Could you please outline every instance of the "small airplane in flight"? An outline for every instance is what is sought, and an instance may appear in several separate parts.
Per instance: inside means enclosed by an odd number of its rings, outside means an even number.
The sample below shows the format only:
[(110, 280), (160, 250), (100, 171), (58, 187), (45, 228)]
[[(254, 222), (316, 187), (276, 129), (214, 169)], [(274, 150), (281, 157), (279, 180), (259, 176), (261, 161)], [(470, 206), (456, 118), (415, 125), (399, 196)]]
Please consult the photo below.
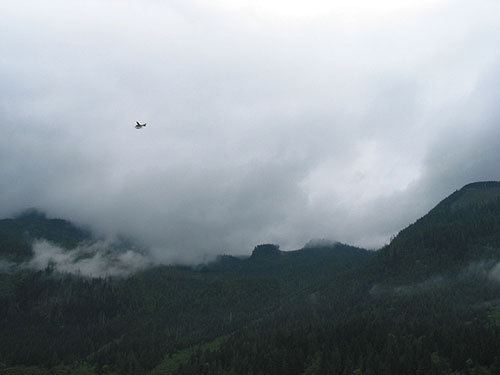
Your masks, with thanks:
[(141, 129), (141, 128), (146, 126), (146, 123), (142, 124), (141, 124), (138, 122), (136, 122), (135, 128), (137, 129)]

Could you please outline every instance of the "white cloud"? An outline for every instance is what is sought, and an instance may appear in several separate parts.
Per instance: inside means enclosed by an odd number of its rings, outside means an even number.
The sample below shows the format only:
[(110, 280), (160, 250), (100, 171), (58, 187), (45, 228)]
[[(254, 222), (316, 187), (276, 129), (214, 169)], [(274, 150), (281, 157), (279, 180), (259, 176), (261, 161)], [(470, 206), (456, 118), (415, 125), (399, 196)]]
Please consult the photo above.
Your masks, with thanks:
[(33, 258), (22, 266), (24, 267), (39, 270), (43, 270), (50, 266), (57, 272), (77, 274), (83, 276), (96, 277), (119, 276), (125, 276), (142, 269), (146, 268), (151, 265), (151, 260), (146, 256), (132, 250), (121, 251), (117, 252), (109, 249), (110, 245), (104, 242), (98, 242), (90, 244), (83, 244), (72, 250), (63, 249), (45, 240), (40, 240), (33, 243)]

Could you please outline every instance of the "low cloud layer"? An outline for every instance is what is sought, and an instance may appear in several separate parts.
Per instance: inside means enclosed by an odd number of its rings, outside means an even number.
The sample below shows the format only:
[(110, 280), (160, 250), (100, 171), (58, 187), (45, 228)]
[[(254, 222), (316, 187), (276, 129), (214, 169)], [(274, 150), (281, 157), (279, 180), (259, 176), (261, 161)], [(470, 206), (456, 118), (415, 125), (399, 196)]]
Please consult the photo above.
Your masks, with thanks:
[(374, 296), (382, 295), (392, 295), (396, 296), (411, 295), (426, 293), (432, 290), (450, 286), (455, 282), (461, 280), (467, 280), (467, 282), (478, 282), (478, 280), (489, 280), (500, 283), (500, 261), (493, 259), (484, 259), (482, 260), (472, 261), (460, 270), (453, 274), (448, 273), (444, 275), (436, 274), (422, 281), (409, 284), (404, 284), (396, 286), (392, 284), (374, 284), (370, 290), (370, 294)]
[(109, 250), (109, 244), (102, 242), (98, 242), (86, 245), (83, 244), (72, 250), (63, 249), (45, 240), (40, 240), (33, 243), (33, 256), (31, 260), (21, 265), (21, 268), (25, 268), (37, 270), (44, 270), (49, 268), (57, 272), (75, 274), (83, 276), (92, 277), (127, 276), (135, 272), (151, 266), (152, 262), (149, 257), (132, 250), (118, 251)]
[[(0, 129), (0, 217), (8, 217), (28, 207), (39, 207), (51, 216), (71, 219), (105, 236), (126, 234), (152, 250), (152, 258), (161, 262), (198, 261), (213, 253), (248, 254), (257, 243), (279, 243), (284, 250), (299, 248), (311, 239), (319, 238), (376, 248), (458, 188), (475, 180), (499, 180), (500, 18), (500, 5), (493, 0), (465, 1), (339, 2), (312, 1), (307, 7), (301, 2), (189, 1), (89, 1), (83, 2), (7, 0), (0, 7)], [(145, 129), (134, 130), (135, 120), (149, 123)]]

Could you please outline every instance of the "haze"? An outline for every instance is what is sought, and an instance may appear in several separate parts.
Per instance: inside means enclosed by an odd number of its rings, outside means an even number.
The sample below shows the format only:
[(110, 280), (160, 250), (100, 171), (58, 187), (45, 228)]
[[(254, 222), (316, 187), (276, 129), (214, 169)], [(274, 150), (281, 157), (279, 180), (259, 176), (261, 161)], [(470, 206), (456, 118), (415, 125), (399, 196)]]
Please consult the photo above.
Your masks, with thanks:
[[(299, 248), (312, 239), (327, 239), (376, 249), (456, 189), (475, 180), (499, 180), (500, 3), (493, 1), (380, 1), (294, 2), (274, 1), (56, 1), (3, 0), (0, 5), (0, 217), (8, 217), (30, 206), (89, 227), (104, 237), (126, 234), (149, 247), (158, 261), (196, 261), (211, 253), (248, 254), (256, 243), (279, 243), (284, 250)], [(136, 131), (135, 121), (147, 122), (147, 127)]]

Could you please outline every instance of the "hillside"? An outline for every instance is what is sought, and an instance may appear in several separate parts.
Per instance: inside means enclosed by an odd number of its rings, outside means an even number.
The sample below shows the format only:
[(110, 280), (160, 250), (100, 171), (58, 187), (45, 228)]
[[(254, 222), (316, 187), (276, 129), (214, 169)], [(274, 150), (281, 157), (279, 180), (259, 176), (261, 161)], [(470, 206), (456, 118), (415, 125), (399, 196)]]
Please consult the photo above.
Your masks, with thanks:
[[(153, 374), (297, 374), (362, 374), (366, 375), (389, 374), (500, 374), (500, 211), (500, 182), (481, 182), (467, 185), (447, 197), (426, 215), (400, 232), (390, 244), (376, 253), (339, 243), (284, 252), (275, 244), (257, 245), (249, 258), (222, 256), (212, 263), (195, 267), (157, 266), (123, 277), (92, 278), (61, 273), (51, 267), (37, 272), (21, 267), (0, 275), (0, 375), (31, 374)], [(1, 221), (10, 245), (4, 248), (5, 258), (20, 263), (29, 257), (29, 241), (35, 238), (48, 238), (67, 249), (90, 236), (63, 220), (50, 220), (38, 214), (31, 218), (23, 217)]]
[[(146, 373), (162, 363), (163, 357), (188, 347), (224, 336), (248, 324), (267, 318), (284, 306), (305, 301), (320, 286), (328, 285), (331, 280), (342, 280), (347, 273), (372, 259), (374, 253), (342, 244), (304, 249), (284, 253), (275, 245), (258, 245), (249, 258), (222, 257), (210, 264), (196, 267), (168, 266), (157, 266), (124, 278), (91, 278), (58, 273), (51, 269), (35, 272), (20, 268), (18, 272), (0, 275), (0, 328), (2, 335), (0, 342), (0, 361), (23, 373), (20, 364), (54, 369), (60, 363), (73, 364), (76, 357), (102, 369), (104, 366), (120, 373)], [(20, 228), (26, 219), (19, 218), (8, 221)]]
[(386, 275), (404, 275), (414, 277), (419, 276), (426, 277), (434, 273), (459, 269), (473, 261), (500, 261), (500, 182), (477, 182), (465, 186), (444, 199), (426, 215), (400, 232), (389, 245), (383, 248), (379, 253), (378, 260)]

